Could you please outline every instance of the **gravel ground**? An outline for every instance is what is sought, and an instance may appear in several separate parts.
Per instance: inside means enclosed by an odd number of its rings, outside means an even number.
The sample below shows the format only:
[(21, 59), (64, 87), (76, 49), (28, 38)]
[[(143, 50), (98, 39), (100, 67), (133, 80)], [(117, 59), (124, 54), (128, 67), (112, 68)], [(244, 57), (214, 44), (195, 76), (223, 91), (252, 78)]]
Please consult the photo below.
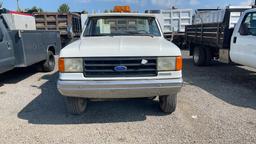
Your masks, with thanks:
[(230, 143), (245, 144), (256, 143), (256, 70), (234, 65), (216, 64), (210, 67), (202, 67), (200, 68), (193, 66), (190, 56), (184, 59), (184, 78), (185, 84), (178, 96), (178, 106), (176, 112), (171, 115), (166, 115), (160, 112), (157, 101), (145, 100), (130, 100), (99, 102), (90, 102), (87, 112), (81, 116), (71, 116), (66, 113), (62, 98), (56, 88), (56, 82), (58, 75), (56, 72), (46, 74), (42, 73), (38, 73), (31, 68), (25, 69), (18, 69), (7, 73), (0, 76), (0, 91), (0, 143), (29, 143), (33, 144), (42, 143), (91, 143), (146, 143), (183, 143)]

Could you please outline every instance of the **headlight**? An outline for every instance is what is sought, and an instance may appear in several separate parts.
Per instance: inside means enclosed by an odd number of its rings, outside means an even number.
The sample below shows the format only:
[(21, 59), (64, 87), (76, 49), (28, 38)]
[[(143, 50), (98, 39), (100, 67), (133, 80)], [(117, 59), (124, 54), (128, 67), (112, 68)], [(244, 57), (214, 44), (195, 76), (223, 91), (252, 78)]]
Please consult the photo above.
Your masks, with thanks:
[(176, 57), (159, 57), (157, 61), (158, 62), (157, 67), (158, 65), (158, 71), (180, 71), (182, 68), (182, 57), (180, 56)]
[(60, 58), (59, 61), (59, 72), (65, 73), (64, 72), (76, 73), (83, 72), (83, 59), (81, 58)]
[(176, 68), (176, 58), (174, 57), (159, 57), (157, 61), (158, 61), (158, 66), (157, 64), (158, 68), (158, 71), (174, 71)]

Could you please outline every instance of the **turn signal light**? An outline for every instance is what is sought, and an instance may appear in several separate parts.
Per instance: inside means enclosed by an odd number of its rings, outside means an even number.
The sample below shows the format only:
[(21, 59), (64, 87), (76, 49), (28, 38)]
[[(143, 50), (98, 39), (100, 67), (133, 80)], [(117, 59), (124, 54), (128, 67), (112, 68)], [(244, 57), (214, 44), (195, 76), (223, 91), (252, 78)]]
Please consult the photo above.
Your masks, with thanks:
[(182, 70), (183, 63), (182, 56), (178, 56), (177, 58), (176, 56), (176, 71), (178, 71)]
[(65, 67), (64, 58), (59, 58), (58, 65), (59, 72), (63, 73), (65, 71)]

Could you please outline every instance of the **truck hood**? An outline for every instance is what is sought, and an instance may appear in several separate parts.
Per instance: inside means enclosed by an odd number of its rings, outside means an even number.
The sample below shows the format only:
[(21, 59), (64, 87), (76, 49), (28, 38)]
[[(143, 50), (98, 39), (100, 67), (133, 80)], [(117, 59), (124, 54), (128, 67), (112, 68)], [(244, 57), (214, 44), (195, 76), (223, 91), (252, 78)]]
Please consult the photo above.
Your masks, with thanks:
[(70, 44), (62, 50), (60, 56), (63, 57), (108, 57), (112, 56), (112, 57), (135, 56), (178, 56), (182, 54), (177, 46), (161, 37), (133, 36), (121, 36), (117, 37), (113, 36), (115, 37), (88, 37), (82, 38), (79, 40)]

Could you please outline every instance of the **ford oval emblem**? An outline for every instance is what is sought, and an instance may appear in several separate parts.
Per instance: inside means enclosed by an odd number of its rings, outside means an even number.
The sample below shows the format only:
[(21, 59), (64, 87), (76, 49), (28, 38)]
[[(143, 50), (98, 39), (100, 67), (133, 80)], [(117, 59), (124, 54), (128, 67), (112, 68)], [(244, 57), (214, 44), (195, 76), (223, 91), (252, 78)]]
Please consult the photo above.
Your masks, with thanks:
[(118, 72), (127, 71), (127, 67), (125, 66), (117, 66), (113, 69)]

